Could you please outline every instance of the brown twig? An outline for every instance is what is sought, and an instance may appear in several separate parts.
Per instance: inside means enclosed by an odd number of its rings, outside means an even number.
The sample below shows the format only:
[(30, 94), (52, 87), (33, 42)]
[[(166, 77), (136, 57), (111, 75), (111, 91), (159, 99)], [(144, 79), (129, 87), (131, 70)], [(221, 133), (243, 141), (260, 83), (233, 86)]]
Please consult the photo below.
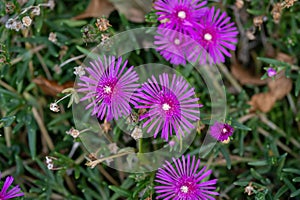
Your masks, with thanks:
[(105, 178), (109, 180), (107, 181), (109, 181), (116, 186), (119, 186), (119, 184), (106, 170), (100, 165), (98, 165), (98, 169)]
[[(1, 176), (4, 177), (8, 175), (11, 175), (15, 170), (16, 172), (16, 166), (15, 166), (13, 167), (12, 167), (2, 172), (1, 171)], [(29, 165), (37, 161), (30, 159), (27, 160), (23, 161), (22, 164), (25, 165)]]
[[(7, 148), (8, 147), (11, 147), (11, 138), (12, 132), (11, 134), (12, 130), (11, 127), (4, 127), (4, 135), (6, 143)], [(5, 116), (6, 114), (4, 110), (2, 110), (1, 113), (2, 116)]]
[(258, 116), (257, 115), (253, 113), (252, 113), (245, 115), (239, 118), (238, 121), (241, 123), (243, 123), (254, 117)]
[[(286, 133), (275, 124), (271, 121), (268, 119), (267, 118), (265, 114), (260, 114), (258, 115), (262, 122), (268, 126), (273, 130), (274, 130), (281, 135), (281, 136), (286, 138), (287, 137)], [(296, 139), (292, 137), (291, 139), (290, 137), (290, 142), (294, 144), (293, 145), (300, 149), (300, 144)]]
[(235, 78), (233, 77), (224, 64), (220, 63), (219, 65), (218, 63), (218, 66), (220, 70), (225, 76), (232, 85), (236, 90), (239, 94), (242, 90), (242, 88)]
[(64, 178), (66, 182), (68, 187), (73, 194), (76, 194), (77, 192), (76, 188), (74, 184), (74, 183), (70, 177), (66, 174), (64, 177)]
[(0, 85), (6, 89), (14, 93), (17, 93), (17, 91), (12, 87), (6, 83), (4, 81), (0, 80)]
[(54, 150), (54, 145), (43, 122), (43, 121), (36, 108), (34, 107), (32, 107), (32, 111), (35, 119), (42, 133), (42, 134), (46, 141), (47, 145), (48, 146), (50, 150)]
[(43, 59), (43, 58), (39, 52), (36, 52), (37, 57), (40, 62), (41, 65), (46, 75), (48, 80), (52, 80), (53, 79), (49, 70), (46, 64)]
[[(278, 140), (275, 140), (276, 143), (279, 147), (293, 156), (298, 159), (300, 159), (300, 156), (296, 153), (295, 153), (287, 146), (277, 139)], [(265, 130), (260, 127), (257, 130), (258, 132), (268, 138), (273, 138), (272, 135)]]
[(93, 168), (97, 165), (101, 163), (106, 160), (114, 158), (123, 157), (121, 156), (127, 155), (135, 152), (131, 151), (127, 151), (129, 152), (124, 152), (116, 154), (106, 157), (102, 158), (92, 161), (87, 162), (86, 165), (92, 168)]
[(85, 57), (85, 55), (81, 55), (74, 57), (67, 60), (60, 64), (59, 67), (62, 67), (67, 64), (73, 61), (76, 61), (77, 60)]
[[(247, 158), (234, 155), (230, 155), (230, 159), (233, 166), (234, 165), (240, 163), (249, 162), (258, 161), (255, 159), (251, 158)], [(226, 159), (220, 158), (221, 159), (217, 159), (210, 163), (210, 166), (226, 166)], [(203, 165), (208, 165), (206, 164), (210, 161), (206, 162), (203, 162)]]
[[(45, 48), (47, 46), (43, 45), (40, 45), (30, 50), (31, 53), (35, 53)], [(23, 57), (24, 56), (20, 56), (16, 58), (11, 61), (10, 64), (13, 65), (21, 61), (22, 61)]]

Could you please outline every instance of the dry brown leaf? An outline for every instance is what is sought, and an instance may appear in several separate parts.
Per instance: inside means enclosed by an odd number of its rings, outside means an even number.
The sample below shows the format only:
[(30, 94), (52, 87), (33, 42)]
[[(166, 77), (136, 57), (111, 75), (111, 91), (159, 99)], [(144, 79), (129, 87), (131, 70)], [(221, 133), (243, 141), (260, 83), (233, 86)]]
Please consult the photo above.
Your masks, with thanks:
[(280, 100), (286, 96), (292, 89), (292, 81), (289, 79), (285, 77), (284, 72), (281, 72), (281, 73), (277, 75), (275, 80), (270, 80), (268, 83), (269, 91), (266, 93), (261, 93), (253, 95), (251, 99), (248, 103), (248, 104), (252, 106), (251, 111), (259, 110), (266, 113), (270, 111), (274, 105), (276, 101), (276, 100)]
[(281, 52), (279, 52), (276, 57), (276, 61), (277, 60), (291, 64), (294, 64), (295, 60), (295, 58), (291, 56)]
[(94, 18), (106, 16), (107, 18), (110, 14), (110, 13), (116, 9), (119, 11), (117, 12), (124, 14), (127, 19), (134, 22), (144, 22), (145, 20), (145, 14), (149, 12), (150, 12), (152, 5), (152, 0), (91, 0), (88, 6), (85, 11), (81, 14), (73, 18), (74, 19), (79, 20), (77, 19), (82, 19), (94, 17)]
[(88, 6), (85, 11), (81, 14), (74, 17), (72, 18), (76, 20), (88, 18), (92, 18), (103, 17), (103, 16), (107, 17), (109, 16), (111, 12), (115, 10), (115, 8), (111, 2), (108, 1), (110, 0), (91, 0)]
[(120, 13), (124, 14), (127, 19), (134, 22), (144, 22), (145, 20), (145, 14), (151, 11), (152, 4), (152, 0), (109, 0), (115, 7)]
[(56, 81), (52, 81), (40, 76), (34, 79), (33, 80), (34, 84), (35, 82), (45, 94), (51, 96), (56, 97), (58, 93), (61, 93), (64, 89), (75, 86), (74, 85), (74, 82), (66, 82), (65, 84), (61, 85), (59, 85)]
[(274, 80), (269, 81), (268, 85), (269, 89), (269, 93), (275, 96), (276, 98), (276, 100), (280, 100), (284, 98), (292, 89), (292, 80), (285, 77), (284, 72), (283, 72), (278, 75), (279, 77)]
[(233, 75), (242, 85), (246, 84), (261, 85), (267, 84), (268, 80), (261, 80), (261, 77), (259, 76), (253, 76), (250, 72), (250, 71), (243, 68), (239, 63), (236, 63), (231, 66), (231, 71)]
[(248, 104), (252, 106), (251, 110), (249, 111), (254, 111), (259, 110), (266, 113), (267, 112), (271, 110), (276, 101), (276, 97), (270, 93), (260, 93), (253, 95), (251, 99), (248, 103)]
[[(271, 110), (277, 100), (283, 99), (292, 89), (292, 81), (284, 76), (284, 72), (279, 73), (274, 80), (270, 78), (263, 80), (261, 80), (260, 76), (254, 76), (247, 70), (242, 67), (239, 63), (236, 63), (231, 66), (231, 71), (233, 75), (241, 84), (245, 84), (262, 85), (268, 84), (269, 91), (265, 93), (261, 93), (253, 95), (248, 103), (252, 107), (250, 111), (254, 111), (259, 110), (263, 112), (267, 112)], [(296, 61), (294, 58), (286, 54), (279, 52), (275, 58), (275, 59), (292, 64)]]

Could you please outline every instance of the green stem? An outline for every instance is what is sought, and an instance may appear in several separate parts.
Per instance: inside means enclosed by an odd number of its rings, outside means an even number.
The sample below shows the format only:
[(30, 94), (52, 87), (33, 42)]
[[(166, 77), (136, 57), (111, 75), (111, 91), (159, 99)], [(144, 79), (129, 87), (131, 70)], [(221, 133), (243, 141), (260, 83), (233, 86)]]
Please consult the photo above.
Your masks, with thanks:
[(139, 153), (143, 153), (142, 147), (143, 145), (143, 141), (141, 137), (139, 140)]

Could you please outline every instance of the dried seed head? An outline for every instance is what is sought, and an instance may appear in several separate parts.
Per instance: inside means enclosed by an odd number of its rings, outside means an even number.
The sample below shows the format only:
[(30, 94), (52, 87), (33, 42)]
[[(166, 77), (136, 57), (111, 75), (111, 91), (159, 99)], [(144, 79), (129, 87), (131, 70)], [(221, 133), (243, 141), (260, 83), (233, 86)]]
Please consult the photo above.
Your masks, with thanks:
[(132, 133), (131, 132), (131, 137), (135, 139), (136, 140), (142, 138), (142, 129), (141, 128), (136, 126)]
[(276, 13), (278, 12), (274, 13), (273, 14), (273, 18), (275, 23), (278, 24), (280, 21), (281, 17), (281, 13)]
[(253, 22), (254, 26), (259, 27), (260, 30), (261, 28), (262, 23), (263, 25), (264, 19), (263, 21), (264, 16), (257, 16), (253, 18)]
[(109, 26), (110, 27), (112, 26), (110, 25), (108, 20), (105, 18), (99, 18), (101, 19), (97, 19), (96, 23), (95, 23), (98, 29), (102, 32), (107, 30)]
[(95, 153), (91, 153), (88, 155), (88, 159), (90, 159), (92, 161), (97, 160), (96, 154)]
[(9, 14), (13, 13), (15, 9), (15, 5), (11, 2), (7, 2), (5, 5), (5, 10), (7, 14)]
[(254, 190), (254, 189), (251, 183), (246, 187), (245, 188), (244, 193), (247, 193), (248, 196), (252, 195)]
[(26, 16), (22, 18), (22, 22), (24, 26), (29, 27), (31, 25), (32, 21), (32, 19), (28, 16)]
[(283, 6), (287, 8), (288, 8), (294, 5), (294, 3), (298, 0), (286, 0), (282, 3), (285, 4)]
[(6, 28), (9, 29), (14, 29), (12, 27), (15, 22), (15, 19), (11, 18), (9, 19), (8, 20), (5, 25)]
[(40, 7), (38, 6), (34, 6), (31, 12), (31, 14), (35, 16), (39, 16), (40, 14)]
[(50, 110), (54, 112), (59, 112), (60, 111), (59, 107), (56, 102), (52, 103), (50, 105)]
[(139, 117), (137, 113), (130, 113), (130, 114), (126, 119), (126, 123), (129, 124), (134, 124), (138, 123), (139, 119)]
[(57, 42), (56, 33), (51, 32), (49, 35), (48, 40), (54, 43), (56, 43)]
[(76, 129), (74, 129), (73, 127), (68, 131), (66, 131), (66, 134), (70, 135), (74, 138), (77, 138), (79, 136), (80, 132)]
[(78, 67), (74, 67), (74, 73), (73, 71), (74, 74), (79, 76), (80, 77), (84, 75), (85, 75), (85, 71), (83, 67), (81, 66), (76, 66)]
[(24, 27), (24, 26), (21, 21), (18, 21), (14, 20), (10, 27), (10, 29), (18, 31), (25, 28)]
[(238, 9), (242, 9), (244, 5), (244, 1), (242, 0), (236, 0), (235, 5)]
[(274, 4), (272, 11), (271, 12), (271, 13), (273, 17), (273, 19), (275, 23), (279, 23), (279, 22), (281, 18), (282, 10), (283, 8), (281, 3), (278, 3)]
[(101, 37), (101, 43), (100, 43), (102, 46), (103, 47), (108, 51), (109, 51), (112, 45), (112, 42), (108, 34), (102, 34)]

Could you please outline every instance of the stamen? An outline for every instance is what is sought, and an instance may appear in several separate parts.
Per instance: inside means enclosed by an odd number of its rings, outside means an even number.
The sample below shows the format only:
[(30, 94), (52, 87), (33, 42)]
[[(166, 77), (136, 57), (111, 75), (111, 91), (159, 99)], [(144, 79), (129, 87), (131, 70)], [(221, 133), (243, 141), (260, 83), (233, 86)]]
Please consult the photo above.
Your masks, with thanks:
[(183, 186), (180, 188), (181, 192), (186, 193), (188, 192), (188, 187), (187, 186)]
[(204, 36), (204, 39), (208, 41), (212, 40), (212, 35), (210, 33), (206, 33)]
[(108, 94), (109, 93), (111, 93), (111, 87), (109, 86), (105, 86), (104, 88), (104, 92)]
[(162, 105), (162, 109), (166, 111), (167, 111), (171, 108), (169, 104), (165, 103)]
[(185, 11), (179, 11), (178, 13), (178, 17), (182, 19), (185, 19), (186, 18), (186, 14)]
[(178, 45), (180, 44), (180, 41), (177, 37), (174, 41), (175, 44)]

